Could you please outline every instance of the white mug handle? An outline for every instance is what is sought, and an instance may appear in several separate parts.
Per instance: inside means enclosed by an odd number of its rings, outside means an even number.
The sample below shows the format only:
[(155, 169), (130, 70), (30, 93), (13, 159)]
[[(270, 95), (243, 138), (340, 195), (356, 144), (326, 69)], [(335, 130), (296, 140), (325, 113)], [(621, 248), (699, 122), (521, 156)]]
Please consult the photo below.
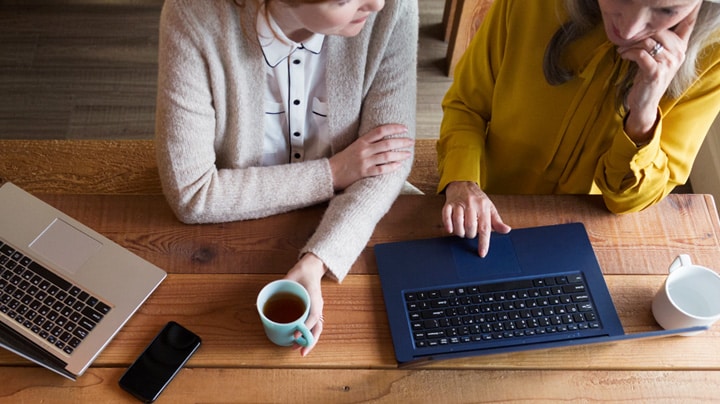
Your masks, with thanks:
[(669, 272), (671, 273), (677, 269), (681, 267), (690, 266), (692, 265), (692, 261), (689, 255), (687, 254), (681, 254), (676, 257), (676, 258), (672, 263), (669, 268)]

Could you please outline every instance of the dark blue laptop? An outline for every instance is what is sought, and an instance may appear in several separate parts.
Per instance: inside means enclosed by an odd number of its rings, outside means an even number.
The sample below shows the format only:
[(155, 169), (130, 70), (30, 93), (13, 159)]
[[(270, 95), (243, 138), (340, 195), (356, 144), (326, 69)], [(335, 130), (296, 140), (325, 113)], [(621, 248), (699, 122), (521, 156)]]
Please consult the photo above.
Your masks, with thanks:
[(663, 336), (704, 329), (700, 328), (625, 334), (584, 226), (580, 222), (512, 230), (508, 235), (492, 233), (489, 253), (484, 259), (477, 255), (477, 239), (463, 239), (454, 236), (379, 244), (374, 247), (396, 358), (401, 366), (422, 361), (632, 339)]

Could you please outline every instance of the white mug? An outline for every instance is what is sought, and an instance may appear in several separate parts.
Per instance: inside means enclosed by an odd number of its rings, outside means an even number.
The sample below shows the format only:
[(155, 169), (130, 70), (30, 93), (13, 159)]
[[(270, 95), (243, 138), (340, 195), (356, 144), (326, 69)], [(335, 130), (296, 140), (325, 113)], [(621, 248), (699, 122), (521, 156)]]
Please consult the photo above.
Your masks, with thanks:
[[(710, 326), (720, 318), (720, 275), (708, 268), (693, 264), (688, 254), (680, 254), (669, 267), (669, 274), (661, 288), (654, 297), (652, 304), (652, 312), (656, 320), (666, 330), (698, 326)], [(684, 335), (694, 335), (700, 332), (682, 334)]]

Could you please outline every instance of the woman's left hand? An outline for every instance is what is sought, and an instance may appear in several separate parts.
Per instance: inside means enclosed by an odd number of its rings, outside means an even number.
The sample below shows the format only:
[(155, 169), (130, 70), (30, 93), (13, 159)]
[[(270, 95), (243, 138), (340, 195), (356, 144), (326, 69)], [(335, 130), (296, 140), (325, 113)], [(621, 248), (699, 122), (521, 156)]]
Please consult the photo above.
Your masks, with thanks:
[(317, 343), (323, 330), (323, 324), (324, 320), (323, 315), (324, 302), (321, 290), (321, 281), (327, 269), (322, 261), (315, 254), (309, 253), (303, 256), (289, 271), (284, 279), (294, 280), (302, 285), (308, 292), (310, 296), (310, 312), (305, 324), (313, 335), (314, 339), (313, 345), (302, 347), (295, 344), (295, 348), (300, 350), (301, 356), (306, 356), (314, 347)]
[(632, 45), (624, 47), (618, 47), (618, 52), (622, 58), (637, 63), (638, 70), (626, 101), (629, 108), (630, 114), (626, 122), (626, 132), (636, 143), (649, 139), (641, 137), (651, 135), (657, 119), (657, 108), (661, 99), (684, 61), (689, 39), (696, 21), (698, 12), (702, 2), (698, 2), (696, 8), (684, 19), (671, 29), (660, 31), (654, 35)]
[[(407, 149), (414, 145), (414, 140), (406, 136), (408, 130), (405, 126), (397, 124), (386, 124), (373, 129), (357, 139), (346, 148), (333, 156), (329, 160), (333, 178), (333, 185), (336, 191), (343, 190), (360, 179), (389, 173), (399, 169), (404, 161), (412, 157), (412, 153)], [(399, 137), (391, 137), (394, 135), (402, 135)]]

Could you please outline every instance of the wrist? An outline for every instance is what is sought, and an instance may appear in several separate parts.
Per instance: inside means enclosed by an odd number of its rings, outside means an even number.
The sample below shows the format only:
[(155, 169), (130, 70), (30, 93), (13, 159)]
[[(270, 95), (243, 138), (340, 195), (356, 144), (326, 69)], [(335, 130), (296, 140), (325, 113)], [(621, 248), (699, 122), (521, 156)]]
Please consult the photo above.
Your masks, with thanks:
[(453, 181), (448, 184), (445, 188), (445, 193), (459, 192), (460, 190), (465, 190), (479, 186), (473, 181)]
[(337, 160), (340, 160), (339, 153), (328, 158), (328, 162), (330, 169), (331, 177), (333, 188), (335, 192), (341, 191), (348, 186), (347, 181), (341, 178), (342, 162)]
[(320, 258), (313, 253), (306, 253), (300, 258), (299, 263), (299, 267), (301, 271), (305, 272), (305, 274), (309, 276), (317, 279), (321, 279), (325, 274), (328, 270), (327, 266), (324, 263)]
[(624, 131), (633, 143), (639, 148), (648, 144), (653, 138), (660, 116), (656, 109), (651, 113), (645, 113), (643, 117), (638, 113), (628, 112), (624, 120)]

